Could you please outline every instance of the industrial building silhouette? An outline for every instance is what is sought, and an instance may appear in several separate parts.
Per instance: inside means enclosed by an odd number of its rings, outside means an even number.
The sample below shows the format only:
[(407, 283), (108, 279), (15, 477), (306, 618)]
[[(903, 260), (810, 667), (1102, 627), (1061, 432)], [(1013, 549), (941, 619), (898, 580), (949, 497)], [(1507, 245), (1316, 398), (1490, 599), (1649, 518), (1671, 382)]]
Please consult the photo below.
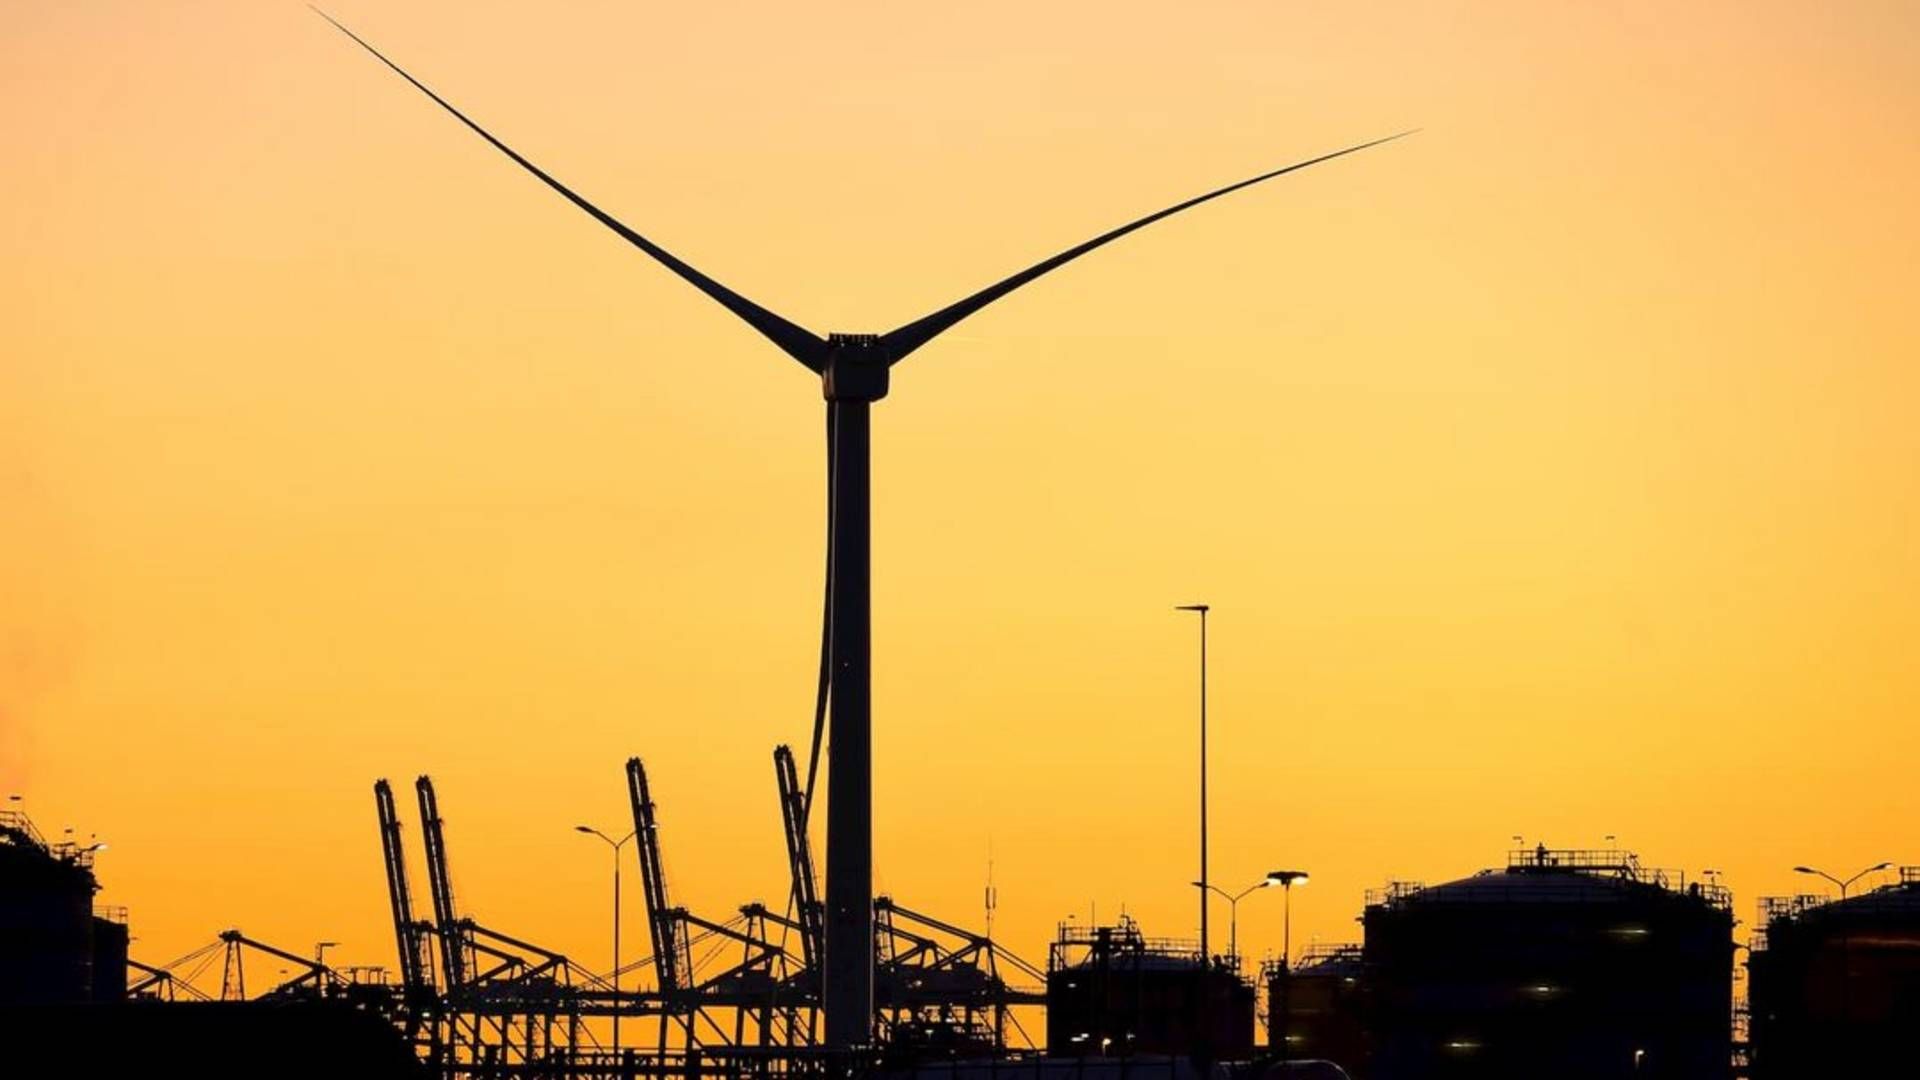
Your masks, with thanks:
[(1633, 855), (1618, 851), (1556, 851), (1541, 847), (1512, 853), (1505, 867), (1428, 888), (1402, 890), (1380, 897), (1366, 908), (1364, 957), (1371, 1059), (1367, 1074), (1380, 1080), (1457, 1077), (1594, 1077), (1642, 1076), (1720, 1080), (1729, 1075), (1733, 952), (1731, 898), (1724, 888), (1684, 880), (1678, 873), (1644, 869)]
[(1894, 882), (1835, 902), (1809, 896), (1763, 899), (1748, 961), (1751, 1056), (1753, 1080), (1817, 1076), (1913, 1076), (1920, 1067), (1913, 1048), (1920, 1029), (1920, 867), (1903, 867)]
[(95, 909), (93, 899), (98, 886), (92, 870), (95, 845), (66, 840), (49, 843), (24, 812), (0, 810), (0, 886), (4, 887), (5, 904), (0, 904), (0, 1005), (106, 1003), (125, 997), (128, 941), (124, 910)]
[[(1624, 850), (1516, 849), (1503, 865), (1432, 887), (1400, 882), (1368, 894), (1362, 943), (1311, 946), (1293, 964), (1276, 957), (1248, 978), (1237, 955), (1202, 956), (1194, 940), (1153, 938), (1128, 917), (1108, 926), (1061, 922), (1043, 970), (1018, 959), (998, 941), (880, 897), (875, 904), (879, 1045), (854, 1060), (819, 1046), (816, 891), (806, 836), (792, 832), (793, 756), (782, 747), (774, 758), (793, 889), (779, 907), (755, 902), (711, 919), (672, 904), (661, 866), (662, 813), (639, 758), (627, 765), (651, 952), (628, 967), (643, 985), (631, 986), (463, 914), (448, 874), (448, 827), (430, 779), (415, 782), (431, 910), (415, 912), (398, 806), (385, 780), (375, 786), (376, 824), (395, 923), (395, 968), (343, 970), (230, 930), (176, 961), (156, 966), (128, 957), (126, 913), (94, 907), (93, 845), (47, 840), (21, 812), (0, 814), (0, 1035), (15, 1060), (30, 1046), (63, 1046), (63, 1075), (126, 1075), (161, 1068), (203, 1076), (625, 1077), (911, 1075), (933, 1080), (1237, 1076), (1688, 1078), (1778, 1079), (1910, 1075), (1920, 989), (1920, 868), (1901, 869), (1895, 882), (1837, 901), (1805, 896), (1763, 901), (1750, 959), (1751, 1039), (1736, 1039), (1732, 897), (1722, 886), (1651, 868)], [(638, 1032), (614, 1052), (593, 1027), (618, 1013)], [(278, 977), (248, 982), (247, 957), (267, 957)], [(1044, 1008), (1044, 1035), (1022, 1028), (1016, 1010)], [(1265, 989), (1265, 1026), (1259, 1027), (1255, 985)]]

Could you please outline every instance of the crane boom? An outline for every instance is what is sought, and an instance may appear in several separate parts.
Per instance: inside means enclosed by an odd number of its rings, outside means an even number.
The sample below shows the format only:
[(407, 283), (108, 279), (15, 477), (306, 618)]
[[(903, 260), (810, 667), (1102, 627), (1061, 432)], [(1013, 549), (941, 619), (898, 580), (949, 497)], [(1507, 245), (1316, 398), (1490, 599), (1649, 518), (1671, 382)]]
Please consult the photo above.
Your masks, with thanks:
[(226, 968), (223, 977), (222, 1000), (246, 1000), (242, 951), (249, 948), (272, 957), (282, 962), (304, 970), (301, 974), (283, 981), (264, 993), (262, 997), (288, 995), (304, 990), (323, 994), (340, 981), (340, 976), (325, 964), (248, 937), (236, 927), (222, 932), (218, 938), (227, 948)]
[(808, 970), (815, 970), (822, 950), (823, 913), (819, 900), (807, 822), (806, 795), (799, 782), (793, 754), (789, 746), (782, 744), (774, 749), (774, 760), (790, 867), (795, 916), (801, 928), (800, 936), (804, 961)]
[(445, 846), (443, 822), (437, 807), (437, 797), (430, 777), (422, 774), (416, 782), (431, 895), (441, 948), (444, 973), (449, 991), (466, 984), (468, 972), (464, 946), (465, 936), (462, 932), (454, 902)]
[(400, 821), (389, 781), (384, 778), (377, 780), (374, 788), (381, 835), (383, 854), (403, 986), (411, 993), (431, 985), (431, 962), (419, 927), (415, 922), (404, 856)]
[(649, 931), (659, 988), (664, 993), (684, 988), (677, 922), (668, 901), (654, 804), (651, 797), (644, 765), (638, 757), (631, 757), (626, 767)]

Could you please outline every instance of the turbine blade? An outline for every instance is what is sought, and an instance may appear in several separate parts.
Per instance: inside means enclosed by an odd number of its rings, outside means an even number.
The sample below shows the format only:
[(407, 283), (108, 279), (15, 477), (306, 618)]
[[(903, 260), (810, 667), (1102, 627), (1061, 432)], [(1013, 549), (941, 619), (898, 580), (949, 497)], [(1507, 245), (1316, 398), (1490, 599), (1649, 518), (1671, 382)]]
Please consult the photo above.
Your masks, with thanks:
[(741, 296), (686, 263), (611, 216), (512, 149), (333, 17), (315, 6), (314, 11), (502, 153), (599, 222), (647, 254), (729, 310), (805, 366), (817, 373), (823, 371), (825, 343), (819, 336)]
[(883, 336), (892, 363), (896, 362), (962, 320), (1003, 296), (1045, 274), (1116, 239), (1181, 211), (1264, 181), (1413, 134), (1415, 129), (1370, 141), (1292, 164), (1204, 194), (1121, 226), (1036, 264), (947, 307), (898, 328)]

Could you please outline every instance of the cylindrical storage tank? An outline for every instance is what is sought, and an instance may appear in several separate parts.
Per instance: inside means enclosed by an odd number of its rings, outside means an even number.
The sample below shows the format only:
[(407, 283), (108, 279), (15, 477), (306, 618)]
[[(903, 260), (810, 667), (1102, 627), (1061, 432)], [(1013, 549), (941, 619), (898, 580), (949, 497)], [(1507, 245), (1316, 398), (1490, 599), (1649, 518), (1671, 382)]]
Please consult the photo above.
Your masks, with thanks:
[(0, 1005), (86, 1002), (90, 997), (93, 876), (76, 861), (56, 856), (22, 826), (0, 824)]
[(1203, 964), (1194, 943), (1146, 939), (1125, 916), (1119, 925), (1088, 928), (1063, 925), (1050, 950), (1047, 983), (1047, 1050), (1056, 1057), (1125, 1057), (1138, 1054), (1200, 1056), (1219, 1061), (1245, 1061), (1253, 1055), (1256, 1004), (1254, 986), (1221, 964)]
[(1439, 1080), (1451, 1077), (1504, 1078), (1721, 1080), (1731, 1074), (1732, 915), (1725, 890), (1679, 885), (1677, 877), (1646, 871), (1622, 852), (1567, 852), (1539, 849), (1514, 854), (1507, 868), (1395, 896), (1366, 908), (1364, 958), (1372, 1080)]
[(1913, 1073), (1915, 1032), (1920, 1032), (1920, 868), (1904, 868), (1897, 883), (1829, 904), (1806, 898), (1763, 903), (1763, 933), (1750, 954), (1751, 1076), (1756, 1080), (1817, 1080), (1831, 1076), (1893, 1076)]
[(1362, 950), (1358, 944), (1312, 945), (1292, 968), (1275, 961), (1264, 968), (1268, 997), (1268, 1047), (1277, 1058), (1333, 1061), (1356, 1080), (1365, 1080), (1367, 1067)]

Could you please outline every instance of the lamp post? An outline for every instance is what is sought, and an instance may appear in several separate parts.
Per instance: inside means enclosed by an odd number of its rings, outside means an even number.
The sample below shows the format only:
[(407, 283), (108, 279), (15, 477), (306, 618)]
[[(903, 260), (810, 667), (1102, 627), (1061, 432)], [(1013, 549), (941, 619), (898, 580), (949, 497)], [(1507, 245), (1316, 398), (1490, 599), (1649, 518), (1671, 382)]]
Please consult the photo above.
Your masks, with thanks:
[(1818, 869), (1802, 865), (1793, 868), (1795, 872), (1823, 878), (1839, 887), (1842, 901), (1847, 899), (1850, 886), (1862, 877), (1891, 868), (1891, 862), (1883, 861), (1860, 871), (1844, 881)]
[(1247, 895), (1257, 890), (1279, 884), (1278, 880), (1270, 876), (1264, 878), (1236, 894), (1230, 894), (1216, 886), (1198, 882), (1192, 883), (1222, 896), (1230, 903), (1230, 929), (1229, 954), (1234, 960), (1237, 970), (1239, 955), (1237, 945), (1237, 903)]
[(1198, 613), (1200, 630), (1199, 743), (1199, 880), (1193, 883), (1199, 889), (1200, 899), (1199, 943), (1203, 970), (1210, 965), (1208, 899), (1207, 892), (1213, 888), (1209, 882), (1208, 840), (1208, 817), (1207, 690), (1207, 620), (1210, 604), (1177, 605), (1176, 610)]
[(619, 1029), (621, 1006), (619, 996), (621, 972), (620, 929), (620, 849), (637, 834), (632, 830), (618, 842), (596, 829), (585, 825), (575, 825), (575, 831), (597, 837), (610, 847), (613, 858), (613, 908), (612, 941), (613, 962), (610, 976), (614, 997), (612, 1015), (612, 1048), (617, 1056), (620, 1051)]
[(1282, 999), (1280, 1004), (1279, 1045), (1277, 1052), (1283, 1061), (1289, 1056), (1291, 980), (1290, 906), (1292, 886), (1297, 883), (1305, 884), (1310, 880), (1307, 872), (1299, 870), (1276, 870), (1268, 874), (1267, 882), (1280, 884), (1283, 888), (1283, 916)]

